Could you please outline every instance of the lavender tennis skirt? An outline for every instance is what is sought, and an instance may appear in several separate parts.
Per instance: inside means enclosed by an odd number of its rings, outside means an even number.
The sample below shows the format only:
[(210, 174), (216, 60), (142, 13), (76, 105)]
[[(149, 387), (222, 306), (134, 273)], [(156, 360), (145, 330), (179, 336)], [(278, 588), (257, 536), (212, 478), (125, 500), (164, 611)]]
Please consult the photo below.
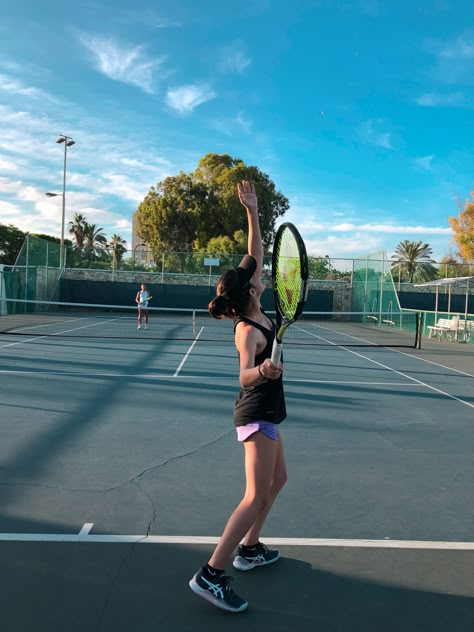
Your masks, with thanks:
[(237, 432), (238, 441), (242, 442), (248, 439), (252, 435), (257, 432), (262, 432), (266, 436), (273, 440), (278, 440), (279, 436), (278, 428), (277, 424), (265, 421), (260, 421), (258, 422), (250, 423), (236, 428)]

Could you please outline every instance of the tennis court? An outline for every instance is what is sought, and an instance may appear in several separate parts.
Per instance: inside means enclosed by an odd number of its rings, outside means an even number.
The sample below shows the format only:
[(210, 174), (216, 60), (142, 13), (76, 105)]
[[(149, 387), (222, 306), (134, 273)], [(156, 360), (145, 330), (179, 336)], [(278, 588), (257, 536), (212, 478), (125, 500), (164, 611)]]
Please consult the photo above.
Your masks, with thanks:
[(421, 350), (413, 346), (413, 334), (398, 325), (377, 328), (396, 337), (380, 341), (369, 338), (367, 322), (300, 321), (284, 351), (288, 418), (281, 427), (289, 479), (265, 525), (263, 541), (279, 546), (283, 559), (275, 565), (245, 574), (231, 569), (237, 591), (249, 600), (249, 611), (234, 616), (214, 609), (191, 593), (187, 582), (210, 553), (243, 490), (243, 452), (232, 425), (232, 407), (238, 388), (238, 366), (229, 323), (192, 320), (186, 324), (175, 314), (151, 313), (149, 329), (136, 331), (136, 320), (124, 314), (55, 314), (22, 313), (22, 321), (3, 323), (0, 338), (1, 376), (0, 428), (1, 476), (0, 548), (3, 603), (0, 614), (2, 629), (18, 632), (37, 630), (139, 631), (153, 629), (208, 630), (224, 624), (227, 629), (362, 631), (472, 631), (474, 623), (474, 556), (472, 486), (474, 471), (474, 345), (425, 342)]

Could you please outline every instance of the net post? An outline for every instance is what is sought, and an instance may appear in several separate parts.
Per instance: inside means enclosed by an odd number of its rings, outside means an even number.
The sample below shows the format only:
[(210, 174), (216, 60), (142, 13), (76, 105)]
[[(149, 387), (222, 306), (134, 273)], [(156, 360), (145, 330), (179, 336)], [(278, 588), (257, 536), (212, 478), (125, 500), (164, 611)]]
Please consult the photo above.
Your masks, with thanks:
[[(29, 298), (28, 297), (28, 281), (29, 259), (29, 249), (30, 237), (29, 233), (27, 233), (26, 240), (26, 247), (25, 270), (25, 282), (24, 297), (25, 301)], [(25, 313), (27, 310), (27, 306), (26, 302), (25, 302), (24, 307)]]
[(421, 345), (423, 329), (424, 321), (424, 314), (421, 312), (416, 312), (416, 327), (415, 344), (415, 348), (417, 349), (421, 349)]
[(45, 280), (46, 291), (45, 293), (47, 297), (49, 294), (49, 271), (48, 267), (49, 263), (49, 242), (46, 243), (45, 272)]
[(382, 325), (383, 313), (383, 289), (385, 273), (385, 260), (382, 253), (381, 255), (382, 257), (380, 273), (380, 277), (379, 294), (380, 292), (379, 301), (379, 321)]
[(193, 338), (197, 337), (196, 336), (196, 324), (197, 326), (196, 319), (196, 310), (193, 310), (192, 313), (192, 320)]

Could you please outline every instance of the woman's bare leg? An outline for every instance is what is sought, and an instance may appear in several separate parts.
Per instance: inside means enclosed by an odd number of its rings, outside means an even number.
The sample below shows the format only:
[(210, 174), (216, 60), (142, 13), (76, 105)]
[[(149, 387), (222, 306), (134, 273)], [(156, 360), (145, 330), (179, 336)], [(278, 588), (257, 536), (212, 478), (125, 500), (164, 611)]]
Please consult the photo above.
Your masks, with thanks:
[(219, 542), (209, 562), (211, 566), (217, 569), (225, 569), (230, 557), (245, 535), (256, 521), (259, 515), (265, 510), (274, 475), (277, 458), (279, 451), (279, 442), (269, 438), (260, 432), (257, 432), (244, 442), (245, 454), (246, 489), (244, 497), (229, 519)]
[(260, 511), (255, 521), (243, 539), (243, 544), (249, 546), (256, 544), (259, 540), (261, 529), (271, 509), (275, 499), (285, 484), (287, 479), (287, 473), (282, 441), (280, 435), (277, 442), (278, 448), (273, 478), (267, 498), (266, 506)]

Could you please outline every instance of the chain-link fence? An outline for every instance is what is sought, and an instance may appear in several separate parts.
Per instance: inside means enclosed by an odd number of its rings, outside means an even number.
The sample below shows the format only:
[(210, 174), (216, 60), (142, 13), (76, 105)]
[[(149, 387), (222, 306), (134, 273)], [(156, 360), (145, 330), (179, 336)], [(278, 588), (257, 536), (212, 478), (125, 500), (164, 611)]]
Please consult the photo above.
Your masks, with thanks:
[[(127, 279), (126, 271), (152, 275), (155, 283), (158, 276), (162, 283), (179, 283), (179, 279), (206, 284), (213, 285), (223, 272), (238, 265), (244, 253), (238, 254), (222, 254), (198, 252), (152, 252), (141, 244), (132, 250), (126, 250), (122, 247), (85, 249), (67, 246), (64, 251), (65, 270), (82, 270), (84, 275), (90, 270), (109, 271), (111, 280)], [(408, 284), (401, 274), (402, 268), (395, 262), (389, 260), (383, 250), (364, 257), (356, 258), (340, 258), (327, 256), (309, 255), (310, 287), (326, 281), (339, 286), (351, 285), (352, 290), (352, 310), (366, 312), (400, 310), (398, 296)], [(14, 265), (4, 273), (4, 292), (10, 298), (41, 300), (58, 300), (60, 279), (63, 272), (60, 268), (60, 244), (28, 235)], [(474, 264), (433, 263), (433, 272), (439, 279), (474, 275)], [(263, 278), (267, 285), (271, 286), (271, 255), (266, 255), (264, 259)]]

